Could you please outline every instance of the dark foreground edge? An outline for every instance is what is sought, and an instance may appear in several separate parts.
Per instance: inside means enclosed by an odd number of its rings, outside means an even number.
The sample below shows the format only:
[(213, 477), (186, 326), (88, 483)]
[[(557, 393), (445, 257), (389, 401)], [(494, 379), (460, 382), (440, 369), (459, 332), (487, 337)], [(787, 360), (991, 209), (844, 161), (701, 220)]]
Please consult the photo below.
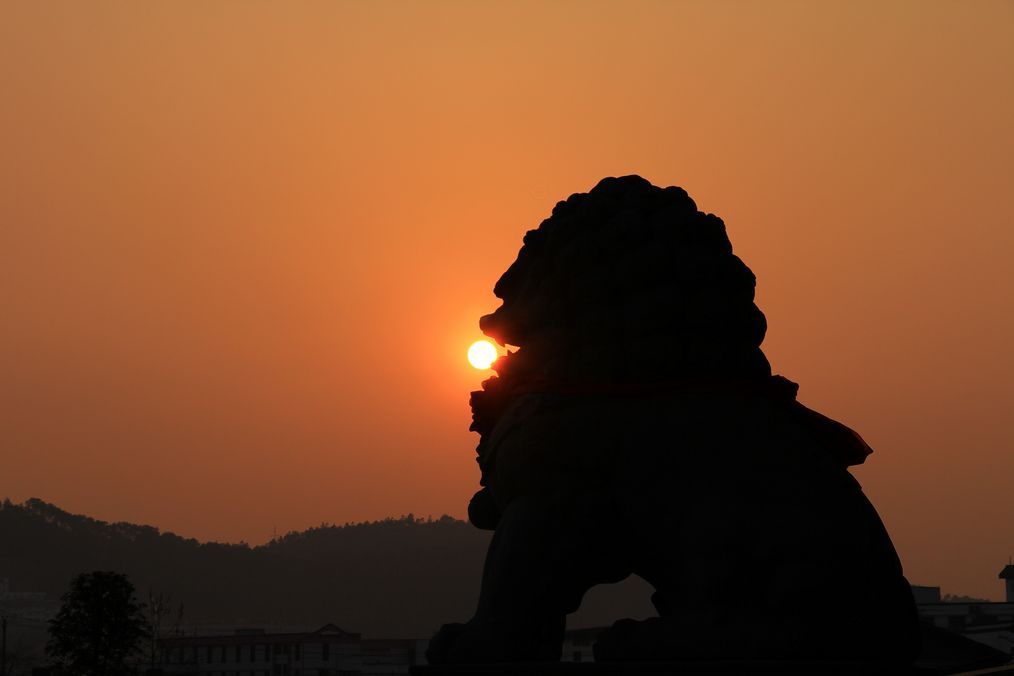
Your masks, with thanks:
[(917, 666), (909, 668), (853, 662), (757, 661), (745, 662), (716, 661), (712, 662), (632, 663), (577, 663), (563, 662), (486, 664), (478, 665), (422, 665), (411, 667), (411, 676), (665, 676), (766, 675), (785, 674), (815, 676), (985, 676), (1009, 674), (1014, 675), (1014, 664), (959, 671), (940, 666)]

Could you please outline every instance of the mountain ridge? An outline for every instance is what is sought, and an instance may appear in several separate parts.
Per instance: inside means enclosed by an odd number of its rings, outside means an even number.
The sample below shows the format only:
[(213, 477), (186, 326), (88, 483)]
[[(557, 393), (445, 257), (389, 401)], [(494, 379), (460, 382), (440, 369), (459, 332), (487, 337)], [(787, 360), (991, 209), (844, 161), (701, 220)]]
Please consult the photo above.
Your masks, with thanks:
[[(154, 527), (123, 522), (108, 522), (69, 512), (35, 497), (18, 505), (6, 499), (0, 505), (0, 576), (9, 578), (14, 589), (42, 591), (58, 599), (74, 575), (91, 570), (115, 570), (129, 575), (142, 601), (149, 591), (166, 594), (184, 606), (184, 624), (258, 625), (321, 625), (330, 622), (373, 637), (429, 637), (442, 623), (470, 618), (477, 598), (483, 562), (491, 535), (453, 517), (418, 519), (412, 515), (367, 522), (322, 525), (288, 533), (263, 544), (203, 542)], [(593, 591), (571, 626), (602, 625), (620, 617), (651, 615), (647, 585), (638, 580)]]

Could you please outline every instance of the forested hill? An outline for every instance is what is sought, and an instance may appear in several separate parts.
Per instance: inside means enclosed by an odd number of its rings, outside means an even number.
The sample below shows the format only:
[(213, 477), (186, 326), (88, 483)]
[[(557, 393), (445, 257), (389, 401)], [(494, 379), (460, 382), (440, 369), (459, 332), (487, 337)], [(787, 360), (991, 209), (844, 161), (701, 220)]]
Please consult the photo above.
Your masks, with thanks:
[[(323, 526), (289, 534), (262, 545), (203, 543), (151, 527), (126, 523), (109, 523), (69, 513), (41, 500), (32, 499), (18, 505), (5, 500), (0, 507), (0, 577), (9, 577), (13, 590), (44, 591), (58, 598), (74, 575), (90, 570), (114, 570), (128, 574), (143, 601), (149, 589), (170, 595), (174, 602), (183, 602), (185, 624), (272, 624), (321, 625), (327, 622), (373, 637), (428, 637), (442, 622), (467, 620), (474, 609), (489, 534), (451, 517), (421, 520), (411, 516), (368, 523)], [(644, 585), (628, 584), (625, 588), (597, 592), (574, 625), (604, 624), (619, 616), (644, 615), (648, 610)]]

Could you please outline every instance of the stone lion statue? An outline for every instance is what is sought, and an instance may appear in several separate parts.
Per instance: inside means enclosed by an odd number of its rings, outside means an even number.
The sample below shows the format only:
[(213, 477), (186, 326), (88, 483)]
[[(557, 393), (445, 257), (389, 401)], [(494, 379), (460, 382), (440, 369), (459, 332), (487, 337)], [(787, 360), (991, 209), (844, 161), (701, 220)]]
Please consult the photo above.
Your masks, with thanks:
[(657, 187), (637, 176), (604, 179), (590, 191), (558, 203), (549, 218), (527, 233), (517, 259), (494, 286), (503, 306), (480, 320), (481, 329), (502, 344), (517, 347), (493, 366), (496, 373), (471, 398), (483, 487), (469, 503), (469, 519), (479, 528), (494, 529), (475, 615), (467, 623), (445, 625), (431, 642), (427, 659), (434, 664), (559, 660), (566, 616), (577, 609), (589, 588), (637, 574), (653, 586), (658, 617), (644, 621), (620, 620), (600, 635), (595, 647), (596, 660), (844, 660), (910, 664), (919, 652), (919, 628), (911, 591), (885, 527), (847, 467), (863, 462), (871, 450), (854, 431), (798, 403), (796, 384), (773, 374), (761, 347), (767, 321), (754, 302), (755, 276), (734, 253), (721, 218), (700, 212), (683, 188)]

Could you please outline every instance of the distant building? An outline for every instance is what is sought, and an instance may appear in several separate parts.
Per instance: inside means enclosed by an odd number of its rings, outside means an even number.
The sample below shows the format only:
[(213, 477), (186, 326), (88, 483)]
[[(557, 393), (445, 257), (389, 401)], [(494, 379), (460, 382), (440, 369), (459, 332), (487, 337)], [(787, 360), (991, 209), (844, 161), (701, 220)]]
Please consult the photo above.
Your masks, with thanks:
[(940, 603), (941, 599), (940, 586), (931, 586), (911, 585), (914, 598), (917, 605), (932, 603)]
[(567, 662), (594, 662), (593, 645), (599, 633), (603, 632), (606, 627), (591, 628), (568, 630), (565, 634), (561, 660)]
[(425, 664), (425, 653), (429, 641), (425, 639), (363, 639), (360, 643), (360, 651), (363, 676), (376, 676), (401, 675), (409, 673), (409, 667), (418, 664)]
[(1002, 602), (945, 602), (941, 600), (939, 587), (913, 586), (913, 592), (921, 618), (937, 627), (961, 634), (969, 638), (1014, 656), (1014, 565), (1008, 565), (999, 573), (999, 578), (1006, 580), (1006, 600)]
[(1003, 568), (999, 574), (999, 579), (1005, 580), (1006, 603), (1014, 603), (1014, 565), (1009, 564)]
[(1014, 656), (1014, 603), (997, 602), (961, 603), (938, 602), (918, 605), (920, 617), (940, 628), (955, 632)]
[(55, 599), (49, 598), (45, 592), (25, 591), (12, 591), (9, 578), (0, 578), (0, 609), (9, 616), (14, 616), (25, 620), (39, 622), (46, 622), (53, 618), (59, 609), (59, 602)]
[(202, 674), (210, 676), (401, 676), (407, 674), (410, 666), (422, 663), (426, 642), (410, 639), (363, 639), (360, 634), (346, 632), (331, 623), (311, 632), (268, 633), (258, 629), (239, 629), (230, 634), (206, 636), (177, 636), (161, 639), (161, 669), (163, 674)]

